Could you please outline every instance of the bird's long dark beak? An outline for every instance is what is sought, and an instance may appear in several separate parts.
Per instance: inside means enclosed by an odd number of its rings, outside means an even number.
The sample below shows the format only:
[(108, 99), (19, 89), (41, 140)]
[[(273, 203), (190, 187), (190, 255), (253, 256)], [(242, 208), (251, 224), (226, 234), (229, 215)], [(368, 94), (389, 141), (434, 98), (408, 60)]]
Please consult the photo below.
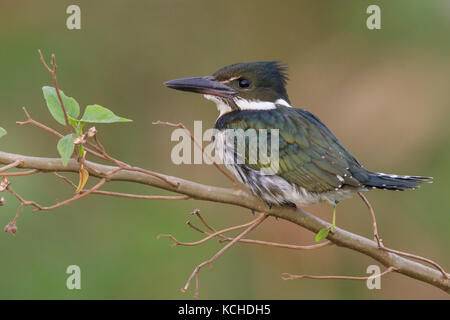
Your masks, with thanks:
[(206, 76), (204, 77), (200, 77), (177, 79), (168, 81), (164, 83), (167, 87), (183, 91), (186, 91), (204, 94), (208, 94), (223, 97), (228, 97), (238, 93), (237, 91), (226, 85), (216, 80), (211, 76)]

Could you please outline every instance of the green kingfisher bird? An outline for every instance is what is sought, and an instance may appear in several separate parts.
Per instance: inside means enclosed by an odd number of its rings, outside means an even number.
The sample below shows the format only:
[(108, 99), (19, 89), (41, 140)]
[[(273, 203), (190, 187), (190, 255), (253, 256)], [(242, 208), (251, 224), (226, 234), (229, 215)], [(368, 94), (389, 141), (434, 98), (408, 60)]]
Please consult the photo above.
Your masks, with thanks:
[[(216, 104), (220, 114), (214, 125), (219, 135), (229, 129), (238, 130), (259, 129), (278, 129), (278, 148), (279, 164), (277, 172), (269, 174), (260, 170), (265, 165), (258, 161), (250, 163), (247, 153), (236, 156), (236, 146), (231, 143), (220, 143), (222, 154), (233, 160), (242, 157), (244, 161), (225, 161), (226, 168), (254, 194), (270, 205), (310, 206), (325, 201), (330, 203), (335, 207), (337, 202), (350, 197), (355, 193), (375, 188), (390, 190), (405, 190), (414, 189), (424, 182), (432, 182), (432, 177), (412, 176), (380, 173), (367, 170), (360, 163), (338, 140), (319, 118), (306, 110), (292, 107), (286, 89), (286, 84), (288, 79), (285, 65), (275, 61), (255, 62), (234, 64), (222, 68), (210, 76), (178, 79), (165, 82), (167, 87), (179, 90), (199, 93)], [(333, 210), (333, 229), (335, 219)]]

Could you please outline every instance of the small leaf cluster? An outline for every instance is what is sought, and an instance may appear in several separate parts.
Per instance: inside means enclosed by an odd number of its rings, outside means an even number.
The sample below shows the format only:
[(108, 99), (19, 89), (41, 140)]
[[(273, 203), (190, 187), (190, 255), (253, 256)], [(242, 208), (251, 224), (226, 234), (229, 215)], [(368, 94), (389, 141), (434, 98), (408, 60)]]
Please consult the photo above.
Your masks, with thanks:
[[(131, 120), (115, 115), (111, 110), (96, 104), (86, 106), (83, 116), (79, 119), (80, 113), (80, 107), (78, 103), (74, 98), (66, 96), (62, 90), (56, 91), (55, 87), (45, 86), (42, 89), (47, 106), (51, 114), (56, 121), (61, 124), (66, 126), (66, 121), (62, 107), (58, 95), (58, 91), (65, 108), (69, 124), (74, 128), (75, 133), (71, 133), (61, 138), (58, 142), (57, 149), (61, 157), (62, 162), (66, 166), (69, 160), (72, 156), (75, 150), (74, 140), (79, 136), (83, 135), (83, 128), (86, 123), (107, 123), (130, 122)], [(82, 157), (85, 153), (81, 143), (79, 146), (79, 153)], [(0, 137), (6, 133), (6, 130), (2, 135), (2, 128), (0, 128)]]

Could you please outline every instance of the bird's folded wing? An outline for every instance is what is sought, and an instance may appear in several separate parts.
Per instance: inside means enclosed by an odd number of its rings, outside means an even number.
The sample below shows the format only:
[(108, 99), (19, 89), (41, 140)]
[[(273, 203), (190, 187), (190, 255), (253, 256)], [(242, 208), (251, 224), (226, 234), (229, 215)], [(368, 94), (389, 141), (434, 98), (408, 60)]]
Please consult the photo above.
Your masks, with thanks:
[[(225, 115), (220, 120), (219, 129), (240, 129), (244, 130), (251, 129), (267, 129), (267, 151), (270, 158), (271, 142), (271, 129), (279, 129), (279, 162), (277, 174), (292, 183), (309, 191), (318, 193), (330, 191), (345, 187), (361, 187), (358, 177), (362, 178), (367, 172), (358, 162), (343, 146), (334, 135), (317, 117), (305, 110), (294, 108), (281, 107), (273, 110), (256, 111), (244, 111)], [(245, 157), (245, 165), (256, 171), (268, 166), (259, 160), (255, 164), (249, 161), (249, 152), (248, 148), (246, 154), (237, 157)], [(250, 147), (255, 146), (250, 143)]]

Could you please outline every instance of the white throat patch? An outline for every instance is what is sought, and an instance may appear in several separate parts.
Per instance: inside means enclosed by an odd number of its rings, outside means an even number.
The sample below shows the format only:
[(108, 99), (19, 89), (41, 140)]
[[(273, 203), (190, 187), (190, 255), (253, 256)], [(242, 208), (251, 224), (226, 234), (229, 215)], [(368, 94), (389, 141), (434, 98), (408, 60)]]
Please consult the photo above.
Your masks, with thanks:
[[(253, 100), (248, 100), (240, 98), (233, 98), (235, 104), (242, 110), (267, 110), (276, 109), (276, 105), (282, 105), (286, 107), (292, 107), (288, 102), (283, 99), (278, 99), (274, 102), (267, 101)], [(209, 100), (215, 103), (220, 114), (219, 117), (227, 113), (232, 111), (232, 108), (228, 105), (221, 99), (216, 97), (217, 96), (205, 94), (204, 97)]]
[(248, 100), (240, 98), (235, 98), (233, 99), (237, 106), (242, 110), (266, 110), (275, 109), (276, 107), (275, 103), (267, 101), (253, 100)]
[(274, 102), (267, 101), (253, 100), (248, 100), (240, 98), (234, 98), (234, 101), (238, 107), (242, 110), (265, 110), (276, 109), (277, 104), (278, 105), (282, 105), (288, 107), (292, 107), (288, 102), (283, 99), (278, 99)]
[(232, 108), (224, 102), (223, 101), (222, 99), (215, 97), (217, 96), (205, 94), (204, 96), (206, 99), (211, 101), (215, 103), (220, 114), (219, 117), (223, 115), (232, 111)]

